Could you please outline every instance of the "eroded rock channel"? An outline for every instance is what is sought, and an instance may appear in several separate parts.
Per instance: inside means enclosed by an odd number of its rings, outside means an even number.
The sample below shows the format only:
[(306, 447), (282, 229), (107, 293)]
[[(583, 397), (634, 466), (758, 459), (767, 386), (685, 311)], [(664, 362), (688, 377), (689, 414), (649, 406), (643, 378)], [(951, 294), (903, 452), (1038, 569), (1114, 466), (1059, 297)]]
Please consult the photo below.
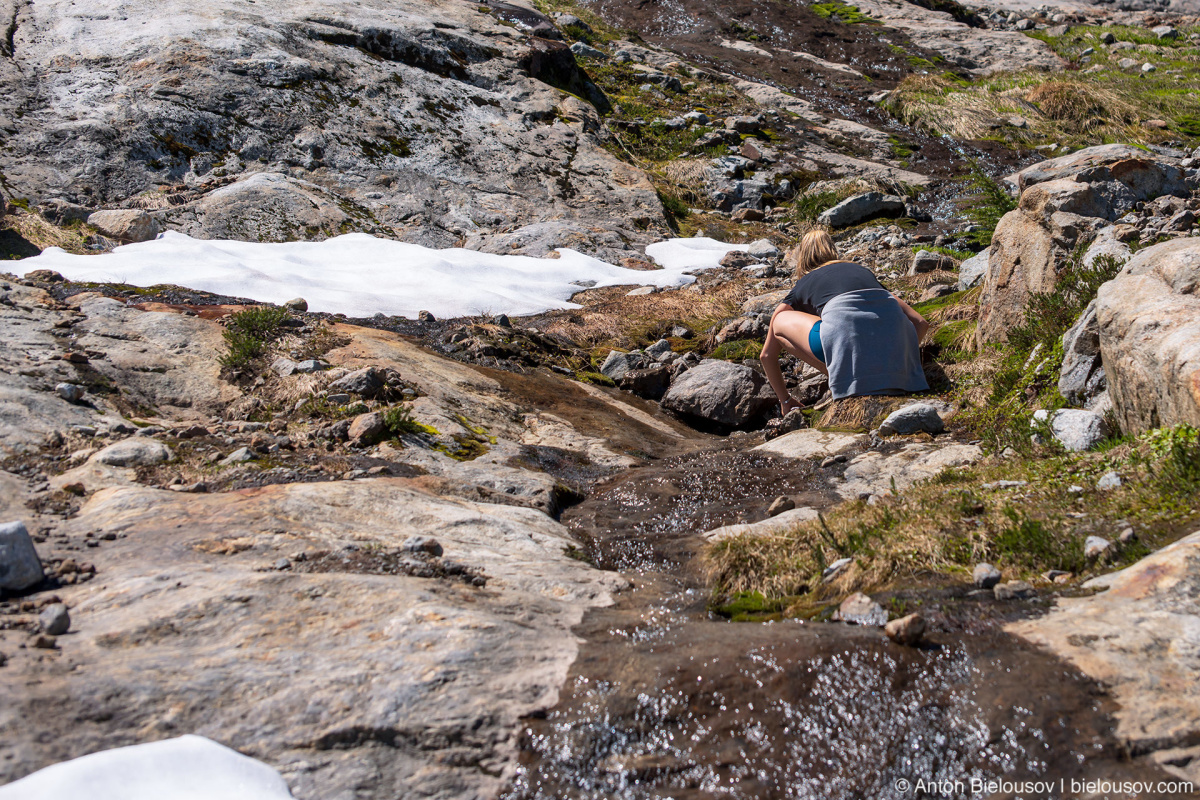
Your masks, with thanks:
[(814, 463), (744, 451), (728, 444), (706, 445), (605, 481), (563, 518), (598, 563), (634, 575), (635, 588), (610, 607), (590, 611), (576, 631), (585, 639), (556, 707), (525, 722), (521, 771), (505, 798), (904, 798), (921, 782), (931, 797), (1031, 796), (1009, 788), (1048, 779), (1058, 793), (1060, 781), (1172, 780), (1154, 764), (1133, 761), (1115, 734), (1114, 705), (1093, 681), (1063, 662), (1004, 632), (1004, 620), (1040, 613), (1033, 607), (1000, 606), (964, 589), (929, 586), (898, 590), (891, 595), (930, 616), (934, 630), (919, 648), (897, 646), (875, 628), (808, 619), (732, 623), (712, 612), (693, 560), (710, 529), (760, 520), (772, 496), (787, 492), (822, 509), (838, 498)]

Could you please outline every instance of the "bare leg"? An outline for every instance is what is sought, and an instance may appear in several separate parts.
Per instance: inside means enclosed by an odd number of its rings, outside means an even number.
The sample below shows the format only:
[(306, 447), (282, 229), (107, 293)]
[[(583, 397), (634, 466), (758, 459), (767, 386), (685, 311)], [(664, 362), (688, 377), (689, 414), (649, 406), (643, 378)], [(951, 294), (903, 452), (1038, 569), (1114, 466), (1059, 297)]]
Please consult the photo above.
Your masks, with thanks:
[(813, 354), (809, 345), (809, 335), (813, 326), (821, 318), (794, 310), (789, 306), (781, 304), (773, 315), (760, 358), (769, 381), (781, 404), (781, 413), (786, 414), (793, 408), (800, 407), (789, 395), (778, 361), (781, 350), (786, 350), (806, 363), (827, 374), (827, 369), (824, 363)]

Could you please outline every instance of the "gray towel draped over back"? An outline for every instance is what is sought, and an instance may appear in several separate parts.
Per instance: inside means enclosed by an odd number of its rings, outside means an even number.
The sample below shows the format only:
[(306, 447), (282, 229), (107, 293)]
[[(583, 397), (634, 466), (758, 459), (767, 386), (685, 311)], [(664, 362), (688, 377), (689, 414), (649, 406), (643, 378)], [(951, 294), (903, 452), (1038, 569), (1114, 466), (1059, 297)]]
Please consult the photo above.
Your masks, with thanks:
[(823, 309), (820, 335), (828, 369), (830, 390), (835, 399), (858, 395), (898, 394), (929, 389), (922, 369), (916, 329), (894, 297), (886, 289), (864, 289), (844, 293), (830, 300)]

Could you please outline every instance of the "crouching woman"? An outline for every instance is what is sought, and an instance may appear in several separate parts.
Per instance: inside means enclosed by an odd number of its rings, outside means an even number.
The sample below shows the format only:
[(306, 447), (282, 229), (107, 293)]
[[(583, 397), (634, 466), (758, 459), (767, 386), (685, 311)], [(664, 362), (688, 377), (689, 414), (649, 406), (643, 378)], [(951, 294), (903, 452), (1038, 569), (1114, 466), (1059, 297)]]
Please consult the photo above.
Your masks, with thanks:
[(795, 286), (774, 312), (760, 359), (784, 414), (801, 406), (789, 394), (778, 362), (781, 348), (828, 375), (831, 394), (836, 399), (858, 395), (890, 395), (929, 389), (921, 365), (919, 343), (930, 327), (925, 318), (882, 286), (871, 271), (862, 265), (840, 259), (831, 237), (821, 230), (806, 233), (800, 244)]

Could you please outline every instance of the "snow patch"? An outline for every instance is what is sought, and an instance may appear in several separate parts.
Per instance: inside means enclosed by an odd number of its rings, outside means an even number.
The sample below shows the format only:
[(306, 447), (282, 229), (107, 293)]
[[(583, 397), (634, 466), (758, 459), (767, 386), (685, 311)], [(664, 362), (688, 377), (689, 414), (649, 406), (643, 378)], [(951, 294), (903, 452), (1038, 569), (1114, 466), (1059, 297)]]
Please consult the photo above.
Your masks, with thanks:
[(0, 788), (0, 800), (189, 800), (293, 800), (284, 780), (276, 771), (264, 764), (200, 736), (186, 735), (179, 738), (103, 751), (51, 766)]
[(27, 270), (53, 269), (73, 281), (129, 284), (141, 287), (170, 284), (223, 295), (279, 304), (298, 296), (305, 297), (311, 310), (366, 318), (377, 313), (415, 318), (422, 309), (444, 318), (490, 313), (529, 315), (552, 309), (579, 308), (569, 300), (583, 285), (679, 287), (695, 281), (686, 273), (716, 267), (725, 253), (748, 245), (730, 245), (710, 239), (674, 239), (650, 245), (645, 250), (663, 269), (647, 271), (625, 269), (566, 248), (558, 250), (559, 258), (496, 255), (461, 249), (437, 250), (356, 233), (321, 241), (273, 244), (194, 239), (178, 232), (167, 232), (152, 241), (122, 246), (107, 254), (88, 256), (70, 254), (59, 248), (51, 248), (22, 264)]

